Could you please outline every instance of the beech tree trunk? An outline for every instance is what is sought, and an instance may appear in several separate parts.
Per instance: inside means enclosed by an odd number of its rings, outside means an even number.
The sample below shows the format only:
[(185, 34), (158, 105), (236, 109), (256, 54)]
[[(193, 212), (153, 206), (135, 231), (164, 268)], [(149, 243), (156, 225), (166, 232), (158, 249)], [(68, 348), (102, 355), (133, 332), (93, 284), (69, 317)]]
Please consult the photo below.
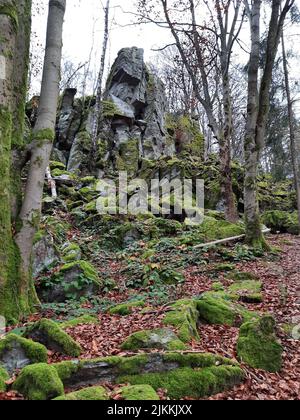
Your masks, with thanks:
[(34, 236), (39, 227), (42, 205), (42, 200), (46, 169), (48, 168), (55, 132), (56, 116), (59, 93), (60, 73), (62, 49), (62, 34), (65, 10), (66, 8), (66, 0), (49, 0), (49, 7), (46, 46), (43, 75), (38, 115), (35, 127), (33, 131), (32, 151), (29, 171), (24, 198), (21, 211), (19, 216), (21, 227), (16, 236), (16, 242), (19, 248), (21, 257), (22, 294), (27, 295), (29, 299), (36, 300), (34, 289), (31, 279), (31, 256)]
[(97, 88), (95, 109), (93, 117), (92, 136), (91, 158), (91, 162), (94, 163), (95, 158), (97, 155), (97, 138), (99, 127), (99, 120), (101, 116), (102, 109), (101, 104), (102, 104), (103, 88), (103, 80), (105, 68), (106, 55), (109, 36), (109, 14), (110, 0), (107, 0), (106, 6), (104, 10), (105, 16), (104, 21), (105, 19), (104, 35), (102, 51), (100, 68), (97, 80)]
[(282, 52), (283, 64), (285, 79), (285, 86), (287, 98), (288, 108), (288, 114), (290, 137), (290, 145), (295, 185), (297, 200), (298, 216), (299, 226), (300, 228), (300, 157), (299, 155), (300, 151), (299, 146), (300, 138), (296, 134), (296, 122), (293, 107), (293, 103), (291, 93), (289, 75), (288, 62), (286, 53), (285, 44), (284, 34), (282, 32), (281, 42), (282, 40)]
[(20, 276), (20, 258), (19, 251), (14, 241), (13, 235), (16, 228), (14, 223), (17, 215), (17, 205), (21, 199), (21, 193), (20, 174), (12, 164), (13, 152), (22, 147), (24, 141), (23, 137), (24, 131), (26, 92), (27, 94), (27, 75), (29, 59), (29, 51), (31, 27), (31, 0), (21, 0), (17, 2), (10, 0), (0, 0), (0, 129), (0, 239), (0, 315), (5, 317), (8, 322), (18, 320), (21, 315), (29, 312), (31, 305), (26, 296), (22, 295)]
[(262, 0), (253, 0), (251, 8), (248, 0), (244, 0), (250, 22), (251, 34), (251, 50), (248, 74), (248, 99), (246, 132), (244, 145), (245, 151), (245, 176), (244, 195), (245, 211), (246, 233), (246, 241), (250, 246), (260, 248), (267, 248), (268, 246), (262, 233), (257, 195), (257, 183), (258, 167), (264, 146), (266, 127), (269, 114), (270, 96), (270, 90), (272, 79), (273, 69), (286, 16), (294, 3), (294, 0), (286, 0), (284, 7), (281, 12), (281, 0), (272, 0), (272, 11), (268, 31), (267, 48), (265, 58), (265, 63), (262, 77), (259, 84), (260, 42), (261, 12)]

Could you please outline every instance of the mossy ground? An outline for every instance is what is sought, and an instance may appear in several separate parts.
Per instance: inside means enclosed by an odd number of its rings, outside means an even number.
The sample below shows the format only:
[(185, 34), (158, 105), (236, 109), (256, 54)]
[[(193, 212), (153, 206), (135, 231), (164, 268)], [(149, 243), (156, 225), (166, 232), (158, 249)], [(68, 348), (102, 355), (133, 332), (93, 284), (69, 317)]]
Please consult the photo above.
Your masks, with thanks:
[(130, 302), (118, 305), (115, 306), (109, 309), (109, 313), (112, 315), (113, 315), (117, 314), (122, 316), (126, 316), (132, 313), (132, 310), (135, 308), (141, 307), (141, 308), (145, 306), (145, 302), (143, 301), (137, 301), (135, 302)]

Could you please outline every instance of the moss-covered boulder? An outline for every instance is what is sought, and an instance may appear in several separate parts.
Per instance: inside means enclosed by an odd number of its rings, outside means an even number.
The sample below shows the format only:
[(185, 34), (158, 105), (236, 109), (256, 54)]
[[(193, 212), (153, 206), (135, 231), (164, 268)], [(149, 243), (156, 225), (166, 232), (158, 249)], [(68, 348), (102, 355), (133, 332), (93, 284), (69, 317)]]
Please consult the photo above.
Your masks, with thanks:
[(61, 249), (62, 253), (62, 258), (65, 263), (75, 262), (76, 261), (80, 261), (82, 257), (82, 253), (79, 245), (78, 245), (74, 243), (67, 243), (63, 245)]
[(97, 387), (92, 387), (86, 388), (76, 392), (70, 393), (56, 398), (53, 400), (62, 401), (98, 401), (109, 400), (106, 389), (100, 386), (99, 386)]
[(208, 292), (203, 294), (197, 302), (197, 307), (199, 314), (201, 320), (211, 324), (234, 326), (238, 327), (245, 322), (249, 321), (258, 317), (256, 313), (249, 311), (242, 306), (235, 303), (231, 301), (231, 297), (221, 292)]
[(199, 335), (197, 327), (198, 317), (197, 302), (193, 300), (185, 299), (187, 300), (180, 300), (170, 306), (170, 310), (167, 313), (163, 321), (164, 325), (177, 327), (178, 338), (183, 342), (186, 343), (192, 340), (192, 339), (199, 340)]
[(173, 350), (185, 350), (186, 346), (176, 335), (172, 330), (168, 329), (157, 329), (155, 330), (146, 330), (135, 333), (130, 336), (126, 340), (122, 345), (122, 349), (125, 350), (153, 349), (159, 349), (172, 351)]
[(245, 323), (241, 328), (237, 345), (237, 352), (239, 359), (253, 368), (262, 369), (271, 372), (278, 372), (282, 366), (282, 358), (283, 348), (278, 342), (275, 333), (275, 321), (273, 317), (267, 315), (255, 321)]
[(109, 309), (109, 313), (112, 315), (116, 315), (126, 316), (131, 314), (134, 308), (143, 307), (145, 306), (145, 302), (143, 301), (136, 301), (134, 302), (129, 302), (121, 304), (114, 306)]
[(120, 394), (124, 400), (133, 401), (140, 401), (138, 400), (144, 401), (149, 400), (151, 401), (160, 400), (159, 396), (158, 395), (154, 389), (149, 385), (141, 384), (143, 385), (135, 385), (122, 387), (120, 390)]
[(0, 392), (5, 392), (6, 390), (6, 383), (5, 383), (9, 378), (8, 372), (4, 369), (5, 368), (0, 367)]
[(82, 260), (81, 260), (68, 263), (61, 266), (59, 271), (52, 276), (51, 281), (48, 280), (46, 284), (43, 286), (42, 297), (45, 301), (62, 303), (69, 300), (76, 300), (82, 297), (88, 297), (98, 293), (102, 285), (101, 281), (95, 268), (89, 262)]
[(43, 319), (28, 327), (24, 335), (24, 336), (42, 344), (51, 350), (68, 356), (77, 357), (81, 354), (81, 349), (80, 345), (73, 340), (57, 323), (51, 320)]
[(59, 377), (56, 369), (52, 366), (48, 365), (44, 363), (35, 364), (25, 367), (13, 385), (13, 389), (20, 393), (29, 400), (50, 400), (54, 398), (64, 394), (64, 389), (63, 384)]
[(273, 211), (268, 211), (263, 214), (262, 219), (263, 223), (267, 225), (271, 230), (273, 234), (278, 232), (283, 233), (290, 233), (296, 235), (300, 234), (300, 226), (299, 228), (298, 218), (296, 213), (292, 213), (285, 211), (275, 210), (271, 210)]
[(66, 388), (74, 389), (98, 384), (102, 382), (108, 382), (116, 384), (151, 385), (156, 391), (160, 388), (167, 389), (171, 398), (182, 398), (188, 396), (197, 398), (225, 390), (241, 382), (244, 377), (244, 373), (237, 362), (211, 354), (193, 353), (168, 352), (164, 353), (146, 353), (131, 357), (122, 357), (118, 356), (99, 359), (63, 362), (53, 365), (57, 371)]
[(47, 351), (46, 347), (40, 344), (14, 334), (8, 334), (4, 339), (0, 340), (0, 367), (4, 368), (9, 374), (13, 374), (17, 370), (21, 369), (28, 365), (41, 362), (47, 362)]
[(58, 264), (60, 261), (59, 255), (55, 247), (54, 241), (52, 236), (47, 231), (41, 230), (35, 235), (32, 256), (32, 273), (34, 278), (38, 277), (41, 273), (50, 268)]
[(72, 328), (76, 327), (80, 325), (97, 324), (99, 324), (99, 321), (97, 317), (96, 316), (88, 315), (83, 315), (83, 316), (76, 318), (71, 319), (58, 324), (61, 327), (59, 328), (65, 329)]
[(229, 287), (228, 289), (229, 293), (232, 293), (233, 295), (237, 295), (238, 299), (243, 302), (250, 303), (259, 303), (263, 301), (262, 286), (263, 288), (262, 282), (253, 280), (247, 280), (243, 281), (240, 281), (236, 282)]

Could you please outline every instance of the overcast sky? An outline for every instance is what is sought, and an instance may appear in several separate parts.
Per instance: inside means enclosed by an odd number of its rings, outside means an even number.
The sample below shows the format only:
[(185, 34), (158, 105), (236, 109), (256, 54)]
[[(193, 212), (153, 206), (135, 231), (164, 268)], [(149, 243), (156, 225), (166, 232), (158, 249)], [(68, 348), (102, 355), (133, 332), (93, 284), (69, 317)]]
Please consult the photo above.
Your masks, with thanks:
[[(97, 73), (99, 66), (99, 59), (103, 38), (103, 4), (107, 0), (67, 0), (67, 9), (65, 18), (64, 33), (64, 47), (63, 56), (76, 64), (87, 62), (91, 54), (92, 59), (92, 70)], [(173, 41), (168, 30), (160, 28), (155, 25), (150, 24), (141, 26), (132, 24), (135, 20), (134, 15), (130, 13), (134, 11), (134, 0), (111, 0), (111, 14), (110, 19), (111, 25), (107, 67), (109, 68), (116, 57), (118, 52), (121, 48), (135, 46), (144, 48), (146, 61), (154, 61), (156, 53), (151, 49), (161, 47)], [(41, 46), (38, 50), (39, 55), (43, 58), (43, 52), (42, 47), (45, 41), (48, 0), (32, 0), (36, 5), (43, 6), (39, 13), (35, 13), (33, 20), (33, 30), (38, 36)], [(293, 51), (300, 53), (300, 28), (293, 28), (289, 38), (289, 44), (293, 46)], [(299, 68), (300, 57), (298, 62), (293, 64), (294, 69), (291, 75), (292, 79), (300, 79), (298, 70)], [(39, 91), (39, 78), (37, 78), (33, 84), (33, 90), (35, 94)], [(295, 0), (299, 8), (300, 6), (300, 0)], [(247, 38), (249, 34), (245, 29)], [(300, 106), (297, 107), (300, 113)]]

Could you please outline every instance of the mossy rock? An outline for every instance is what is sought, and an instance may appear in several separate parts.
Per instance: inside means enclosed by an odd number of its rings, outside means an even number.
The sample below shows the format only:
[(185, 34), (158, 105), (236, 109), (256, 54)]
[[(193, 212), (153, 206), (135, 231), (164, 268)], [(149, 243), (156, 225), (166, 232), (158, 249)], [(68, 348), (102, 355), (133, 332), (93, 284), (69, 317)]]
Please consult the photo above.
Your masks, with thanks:
[(25, 337), (29, 338), (42, 344), (51, 350), (68, 356), (77, 357), (80, 355), (82, 350), (79, 344), (74, 341), (57, 323), (51, 320), (46, 319), (42, 319), (26, 329)]
[(0, 392), (5, 392), (6, 390), (6, 384), (5, 382), (9, 379), (9, 375), (7, 371), (4, 368), (0, 367)]
[(50, 161), (50, 164), (49, 164), (51, 171), (52, 171), (56, 169), (63, 170), (61, 171), (66, 171), (66, 165), (64, 163), (57, 161)]
[(227, 272), (233, 271), (235, 269), (235, 265), (234, 264), (226, 263), (221, 263), (214, 266), (214, 271)]
[(91, 387), (83, 389), (79, 391), (70, 393), (56, 398), (53, 400), (60, 401), (100, 401), (107, 400), (109, 399), (107, 393), (107, 392), (104, 387), (99, 386), (95, 386), (97, 387)]
[(159, 396), (158, 395), (153, 388), (149, 385), (141, 384), (143, 385), (135, 385), (122, 387), (120, 390), (120, 394), (124, 400), (133, 401), (145, 401), (149, 400), (151, 401), (160, 400)]
[(256, 275), (252, 273), (248, 272), (235, 271), (235, 272), (229, 274), (228, 277), (228, 278), (233, 280), (237, 282), (250, 281), (258, 281), (259, 279), (260, 278)]
[(35, 364), (25, 367), (13, 385), (13, 390), (17, 391), (29, 400), (50, 400), (64, 394), (64, 389), (63, 384), (59, 377), (56, 369), (52, 366), (45, 363), (41, 363), (39, 364)]
[(272, 316), (266, 315), (255, 321), (244, 323), (241, 328), (237, 345), (237, 353), (240, 360), (252, 367), (258, 369), (262, 369), (273, 373), (280, 371), (282, 364), (282, 358), (283, 348), (278, 342), (275, 333), (275, 321)]
[(58, 324), (61, 327), (59, 328), (65, 329), (72, 328), (76, 327), (80, 325), (97, 324), (99, 324), (99, 321), (97, 317), (89, 315), (83, 315), (83, 316), (76, 318), (68, 320)]
[(163, 321), (164, 325), (176, 327), (179, 340), (185, 343), (187, 343), (193, 339), (199, 340), (199, 335), (197, 327), (198, 317), (197, 302), (192, 300), (187, 299), (185, 300), (180, 300), (170, 306), (170, 311), (166, 315)]
[[(146, 379), (143, 383), (139, 378), (146, 374), (159, 374), (162, 381), (169, 373), (174, 371), (174, 376), (176, 383), (180, 382), (180, 377), (177, 382), (177, 372), (184, 368), (188, 368), (190, 374), (208, 368), (235, 368), (231, 372), (239, 374), (234, 375), (234, 383), (238, 376), (239, 380), (243, 375), (238, 363), (232, 360), (211, 354), (195, 353), (168, 352), (162, 353), (143, 353), (130, 357), (113, 356), (109, 357), (91, 360), (76, 360), (63, 362), (52, 365), (57, 370), (58, 374), (66, 388), (75, 389), (93, 385), (97, 385), (102, 382), (108, 382), (118, 384), (128, 383), (132, 385), (139, 384), (148, 384), (154, 386)], [(184, 394), (186, 388), (182, 392), (182, 396), (188, 396), (189, 392)], [(228, 385), (232, 383), (228, 376), (228, 381), (225, 381)], [(156, 389), (161, 388), (160, 383), (159, 385)], [(139, 382), (135, 382), (136, 378)], [(127, 379), (130, 375), (130, 380)]]
[(69, 263), (73, 262), (80, 261), (82, 257), (82, 253), (79, 245), (78, 245), (74, 243), (69, 243), (62, 247), (62, 258), (65, 263)]
[(131, 314), (134, 308), (143, 307), (145, 306), (145, 302), (143, 301), (137, 301), (133, 302), (130, 302), (117, 305), (109, 309), (109, 314), (112, 315), (117, 315), (126, 316)]
[(80, 260), (64, 264), (57, 273), (52, 276), (52, 284), (48, 287), (44, 287), (42, 296), (45, 301), (50, 302), (62, 303), (68, 300), (79, 299), (82, 297), (88, 297), (97, 294), (102, 287), (102, 283), (95, 268), (88, 261)]
[(249, 311), (242, 306), (235, 303), (230, 300), (231, 299), (230, 295), (227, 299), (226, 293), (210, 292), (205, 292), (197, 302), (197, 308), (199, 312), (200, 319), (210, 324), (223, 325), (234, 326), (238, 327), (244, 323), (258, 317), (256, 313)]
[(290, 233), (295, 235), (299, 235), (300, 229), (296, 212), (294, 213), (290, 213), (286, 211), (272, 210), (273, 211), (268, 211), (263, 214), (262, 219), (264, 224), (271, 229), (272, 233), (278, 233), (276, 232), (285, 233)]
[(200, 398), (216, 394), (232, 387), (240, 383), (244, 378), (244, 373), (239, 367), (229, 366), (213, 366), (201, 369), (195, 369), (187, 367), (161, 373), (148, 373), (137, 375), (124, 375), (119, 379), (132, 385), (142, 384), (148, 384), (156, 390), (161, 389), (166, 389), (169, 397), (173, 399), (180, 399), (185, 397)]
[(239, 300), (243, 302), (250, 303), (260, 303), (263, 301), (262, 288), (263, 287), (262, 282), (258, 281), (250, 280), (246, 280), (244, 281), (239, 281), (231, 285), (228, 289), (229, 292), (233, 294), (238, 296)]
[(41, 362), (47, 362), (47, 351), (46, 347), (40, 344), (14, 334), (8, 334), (4, 339), (0, 340), (0, 366), (8, 371), (9, 375), (13, 373), (17, 370), (21, 369), (28, 365)]
[(135, 333), (130, 336), (126, 340), (122, 345), (122, 349), (125, 350), (153, 349), (160, 349), (172, 351), (175, 350), (186, 350), (186, 345), (176, 336), (172, 330), (166, 329), (157, 329), (155, 330), (146, 330)]

